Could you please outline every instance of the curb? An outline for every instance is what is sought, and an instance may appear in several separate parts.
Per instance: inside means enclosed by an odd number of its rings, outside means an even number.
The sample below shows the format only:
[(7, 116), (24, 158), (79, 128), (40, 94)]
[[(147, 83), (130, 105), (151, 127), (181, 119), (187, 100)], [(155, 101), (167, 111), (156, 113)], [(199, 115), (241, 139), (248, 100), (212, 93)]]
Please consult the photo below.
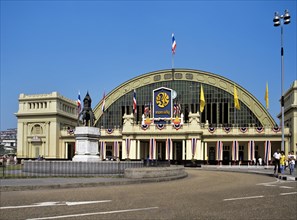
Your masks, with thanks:
[(88, 187), (109, 186), (121, 185), (132, 184), (151, 183), (154, 182), (162, 182), (181, 179), (186, 178), (189, 174), (185, 172), (184, 174), (180, 175), (167, 177), (157, 178), (132, 179), (126, 179), (122, 181), (97, 182), (85, 183), (68, 183), (62, 184), (42, 185), (21, 186), (1, 186), (0, 188), (0, 192), (17, 191), (30, 190), (34, 190), (55, 189), (60, 189), (75, 188)]

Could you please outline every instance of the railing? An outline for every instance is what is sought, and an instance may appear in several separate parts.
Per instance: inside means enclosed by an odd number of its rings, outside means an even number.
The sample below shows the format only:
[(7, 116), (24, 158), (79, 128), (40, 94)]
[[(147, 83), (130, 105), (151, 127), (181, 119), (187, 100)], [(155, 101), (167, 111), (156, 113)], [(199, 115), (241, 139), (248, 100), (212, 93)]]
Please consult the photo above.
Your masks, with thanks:
[(143, 167), (143, 163), (140, 161), (110, 161), (88, 162), (64, 161), (24, 161), (24, 165), (22, 171), (22, 172), (28, 175), (53, 176), (89, 176), (112, 175), (120, 175), (124, 174), (124, 170), (127, 168), (138, 168)]

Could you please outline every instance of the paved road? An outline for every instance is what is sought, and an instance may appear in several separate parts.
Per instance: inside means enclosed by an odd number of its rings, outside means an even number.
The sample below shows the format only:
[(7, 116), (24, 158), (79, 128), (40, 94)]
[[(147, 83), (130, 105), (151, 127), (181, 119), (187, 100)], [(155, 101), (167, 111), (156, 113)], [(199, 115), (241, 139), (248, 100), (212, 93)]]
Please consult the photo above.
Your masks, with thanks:
[[(231, 172), (210, 171), (203, 169), (187, 169), (188, 177), (183, 179), (167, 182), (134, 184), (111, 186), (90, 187), (67, 189), (36, 190), (1, 192), (1, 219), (90, 219), (212, 219), (295, 219), (297, 215), (297, 181), (284, 181), (270, 176)], [(90, 202), (85, 205), (79, 202)]]

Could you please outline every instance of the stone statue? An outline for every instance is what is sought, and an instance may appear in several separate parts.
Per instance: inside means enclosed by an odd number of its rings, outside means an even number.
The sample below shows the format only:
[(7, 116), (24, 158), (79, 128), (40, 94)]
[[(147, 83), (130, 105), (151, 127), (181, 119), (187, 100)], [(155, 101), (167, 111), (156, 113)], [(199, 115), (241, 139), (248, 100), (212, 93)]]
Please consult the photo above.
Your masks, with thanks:
[(78, 126), (81, 118), (82, 116), (82, 121), (84, 126), (93, 126), (95, 121), (95, 117), (91, 107), (91, 103), (92, 101), (90, 96), (88, 92), (87, 93), (83, 101), (83, 108), (81, 112), (79, 113), (78, 118)]

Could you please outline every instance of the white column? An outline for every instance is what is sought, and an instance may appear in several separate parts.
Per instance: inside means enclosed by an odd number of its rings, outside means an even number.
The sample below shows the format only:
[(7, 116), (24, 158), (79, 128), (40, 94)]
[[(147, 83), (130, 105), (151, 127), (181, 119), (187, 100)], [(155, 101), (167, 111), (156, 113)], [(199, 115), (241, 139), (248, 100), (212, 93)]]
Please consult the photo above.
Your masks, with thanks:
[(209, 160), (208, 150), (207, 146), (207, 142), (203, 142), (204, 146), (204, 160)]
[(186, 160), (186, 155), (185, 157), (186, 153), (186, 145), (185, 147), (186, 140), (183, 140), (182, 143), (182, 159), (185, 160)]
[(198, 160), (202, 160), (203, 158), (203, 150), (201, 140), (197, 140), (196, 143), (196, 159)]
[(140, 140), (137, 140), (137, 158), (135, 159), (141, 159), (140, 156)]

